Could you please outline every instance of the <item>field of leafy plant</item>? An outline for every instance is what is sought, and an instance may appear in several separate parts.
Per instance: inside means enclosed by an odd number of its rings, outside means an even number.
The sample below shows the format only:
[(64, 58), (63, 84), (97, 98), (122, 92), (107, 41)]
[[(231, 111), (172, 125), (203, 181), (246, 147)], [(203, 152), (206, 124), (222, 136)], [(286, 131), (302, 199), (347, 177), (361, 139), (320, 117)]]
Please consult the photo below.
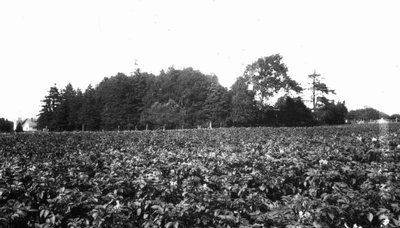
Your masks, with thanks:
[(202, 227), (400, 227), (400, 124), (380, 125), (369, 125), (304, 128), (245, 128), (168, 131), (56, 133), (0, 135), (0, 227)]

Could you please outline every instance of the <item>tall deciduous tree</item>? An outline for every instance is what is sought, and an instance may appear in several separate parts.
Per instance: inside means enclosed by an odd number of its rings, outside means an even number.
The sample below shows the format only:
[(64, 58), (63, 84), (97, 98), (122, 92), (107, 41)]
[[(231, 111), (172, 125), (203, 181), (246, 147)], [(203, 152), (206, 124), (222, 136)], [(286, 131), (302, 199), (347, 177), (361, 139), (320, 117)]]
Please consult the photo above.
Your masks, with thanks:
[(187, 68), (180, 70), (175, 69), (172, 67), (166, 72), (162, 72), (155, 80), (154, 84), (145, 98), (145, 105), (147, 109), (155, 102), (166, 103), (171, 99), (175, 101), (179, 106), (185, 110), (185, 127), (194, 127), (203, 124), (206, 120), (206, 114), (204, 110), (209, 91), (209, 89), (213, 83), (218, 83), (216, 76), (210, 75), (205, 75), (198, 71), (191, 68)]
[(115, 76), (103, 80), (96, 89), (96, 94), (101, 106), (101, 127), (107, 130), (126, 129), (131, 129), (139, 124), (141, 112), (142, 112), (144, 108), (143, 100), (149, 88), (151, 79), (151, 74), (141, 73), (138, 69), (134, 74), (129, 77), (122, 73), (119, 73)]
[(231, 99), (227, 89), (216, 83), (213, 83), (210, 87), (205, 103), (204, 108), (204, 112), (207, 120), (212, 123), (219, 125), (220, 128), (224, 125), (228, 118), (231, 110)]
[(163, 103), (155, 102), (151, 107), (151, 108), (142, 113), (142, 122), (146, 124), (150, 124), (154, 128), (158, 128), (162, 127), (165, 131), (166, 128), (180, 128), (183, 124), (184, 116), (184, 112), (181, 108), (174, 100), (170, 99), (167, 103)]
[(303, 90), (301, 86), (294, 80), (289, 77), (288, 73), (288, 69), (286, 65), (282, 62), (282, 58), (279, 54), (275, 54), (267, 57), (261, 58), (246, 67), (246, 69), (244, 73), (244, 77), (249, 84), (259, 100), (264, 104), (268, 101), (269, 98), (275, 95), (279, 92), (282, 91), (289, 95), (290, 92), (294, 92), (298, 93)]

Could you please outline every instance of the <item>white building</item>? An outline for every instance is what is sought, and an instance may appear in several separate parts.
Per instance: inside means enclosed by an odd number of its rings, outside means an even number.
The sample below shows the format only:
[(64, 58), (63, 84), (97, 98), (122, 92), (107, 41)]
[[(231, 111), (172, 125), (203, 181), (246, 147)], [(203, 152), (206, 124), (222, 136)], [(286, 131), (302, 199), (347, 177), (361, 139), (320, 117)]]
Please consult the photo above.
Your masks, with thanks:
[(36, 131), (37, 131), (36, 126), (37, 128), (37, 120), (33, 118), (28, 118), (23, 120), (20, 118), (16, 121), (14, 121), (14, 131), (15, 131), (18, 124), (19, 123), (23, 124), (22, 125), (23, 131), (29, 132)]

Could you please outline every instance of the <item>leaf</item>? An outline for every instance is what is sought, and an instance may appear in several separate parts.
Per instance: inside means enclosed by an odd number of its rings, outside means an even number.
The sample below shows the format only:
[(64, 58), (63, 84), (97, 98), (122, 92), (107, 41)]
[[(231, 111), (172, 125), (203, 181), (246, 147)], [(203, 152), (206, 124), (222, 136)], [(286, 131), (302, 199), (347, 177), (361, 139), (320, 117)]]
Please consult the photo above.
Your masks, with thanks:
[(258, 188), (262, 191), (264, 191), (266, 188), (264, 184), (263, 184)]
[(368, 217), (369, 222), (372, 222), (374, 215), (372, 213), (368, 213), (367, 217)]
[(386, 214), (382, 214), (380, 215), (379, 216), (379, 220), (383, 220), (388, 219), (388, 216)]
[(165, 226), (165, 228), (168, 228), (173, 227), (174, 223), (175, 222), (168, 222)]
[(45, 211), (43, 215), (44, 219), (45, 218), (48, 216), (49, 212), (50, 211), (46, 210)]
[(163, 213), (164, 212), (163, 208), (159, 205), (154, 205), (150, 207), (153, 208), (151, 209), (157, 210), (158, 213)]

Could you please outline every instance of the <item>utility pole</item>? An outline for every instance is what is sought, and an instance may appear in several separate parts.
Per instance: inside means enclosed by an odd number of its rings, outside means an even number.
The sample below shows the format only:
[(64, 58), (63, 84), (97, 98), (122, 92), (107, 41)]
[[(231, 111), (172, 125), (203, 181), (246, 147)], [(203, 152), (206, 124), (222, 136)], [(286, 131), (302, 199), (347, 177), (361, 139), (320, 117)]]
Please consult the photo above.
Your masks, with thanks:
[(313, 82), (312, 83), (312, 97), (313, 107), (312, 111), (315, 112), (316, 108), (316, 84), (318, 83), (318, 79), (317, 79), (320, 75), (321, 74), (316, 74), (316, 72), (314, 69), (314, 73), (310, 75), (309, 74), (309, 78), (312, 78)]

